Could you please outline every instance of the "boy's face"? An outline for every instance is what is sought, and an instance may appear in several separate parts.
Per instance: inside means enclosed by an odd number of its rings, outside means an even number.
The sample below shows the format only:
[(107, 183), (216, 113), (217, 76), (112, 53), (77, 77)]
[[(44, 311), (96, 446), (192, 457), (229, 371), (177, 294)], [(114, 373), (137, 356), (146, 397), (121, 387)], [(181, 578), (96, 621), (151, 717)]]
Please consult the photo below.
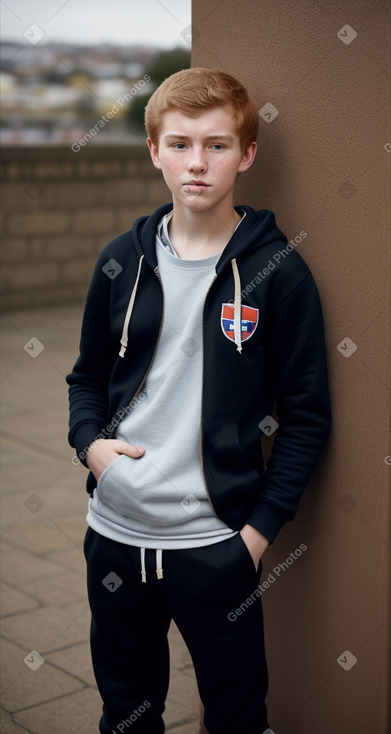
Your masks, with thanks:
[(154, 145), (148, 137), (147, 142), (154, 165), (162, 171), (166, 183), (172, 194), (174, 205), (181, 205), (193, 211), (203, 211), (214, 208), (224, 201), (233, 207), (233, 190), (237, 174), (248, 169), (252, 163), (256, 152), (256, 142), (252, 143), (244, 154), (241, 149), (239, 137), (235, 130), (233, 115), (231, 108), (227, 106), (212, 108), (204, 111), (195, 118), (189, 117), (178, 110), (169, 110), (162, 115), (158, 146)]

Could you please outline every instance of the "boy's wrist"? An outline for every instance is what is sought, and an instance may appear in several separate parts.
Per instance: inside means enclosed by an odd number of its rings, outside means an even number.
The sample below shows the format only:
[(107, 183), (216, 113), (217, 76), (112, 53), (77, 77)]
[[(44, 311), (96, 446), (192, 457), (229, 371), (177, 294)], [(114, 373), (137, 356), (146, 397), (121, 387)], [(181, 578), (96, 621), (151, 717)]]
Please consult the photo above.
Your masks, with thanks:
[(256, 566), (257, 566), (264, 552), (269, 544), (269, 540), (253, 526), (249, 524), (245, 524), (241, 530), (240, 533), (253, 559)]

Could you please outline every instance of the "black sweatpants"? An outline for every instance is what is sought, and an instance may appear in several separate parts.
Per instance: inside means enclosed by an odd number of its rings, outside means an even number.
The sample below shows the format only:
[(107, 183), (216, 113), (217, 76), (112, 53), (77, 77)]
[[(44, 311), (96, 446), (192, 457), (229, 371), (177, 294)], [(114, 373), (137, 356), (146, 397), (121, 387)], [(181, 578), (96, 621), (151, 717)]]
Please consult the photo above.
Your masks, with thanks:
[(141, 572), (140, 549), (113, 541), (88, 528), (84, 544), (87, 567), (88, 593), (92, 615), (91, 630), (91, 649), (94, 672), (103, 703), (103, 712), (99, 729), (102, 734), (117, 734), (130, 731), (136, 734), (162, 734), (165, 730), (162, 717), (169, 684), (169, 651), (167, 635), (171, 619), (175, 621), (192, 657), (199, 691), (205, 710), (205, 726), (210, 734), (262, 734), (268, 727), (265, 700), (267, 689), (267, 670), (264, 647), (262, 606), (258, 588), (261, 564), (257, 570), (240, 534), (213, 545), (194, 549), (162, 550), (163, 577), (159, 579), (156, 570), (157, 551), (151, 548), (145, 551), (145, 584)]

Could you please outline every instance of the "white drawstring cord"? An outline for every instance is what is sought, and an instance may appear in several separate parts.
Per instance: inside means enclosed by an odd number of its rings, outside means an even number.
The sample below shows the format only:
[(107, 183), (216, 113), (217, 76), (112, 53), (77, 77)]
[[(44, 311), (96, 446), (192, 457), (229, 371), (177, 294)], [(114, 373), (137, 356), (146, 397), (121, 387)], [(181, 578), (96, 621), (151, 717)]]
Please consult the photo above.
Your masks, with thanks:
[(141, 548), (140, 550), (141, 560), (141, 570), (142, 582), (145, 583), (146, 583), (146, 576), (145, 557), (145, 548)]
[(162, 557), (162, 549), (157, 549), (156, 554), (156, 572), (158, 580), (163, 578)]
[[(163, 578), (162, 555), (162, 549), (156, 549), (156, 569), (157, 579), (159, 580)], [(146, 549), (141, 547), (140, 551), (141, 565), (141, 572), (142, 582), (145, 583), (147, 582), (146, 576), (146, 572), (145, 557)]]
[(234, 341), (237, 347), (237, 350), (240, 354), (242, 351), (241, 328), (241, 288), (240, 277), (235, 257), (231, 261), (233, 273), (235, 290), (234, 288)]
[(139, 261), (138, 270), (136, 280), (132, 291), (127, 310), (124, 322), (122, 334), (120, 344), (121, 342), (121, 348), (118, 356), (124, 358), (128, 342), (128, 328), (132, 312), (135, 299), (140, 276), (141, 268), (144, 255), (142, 255)]

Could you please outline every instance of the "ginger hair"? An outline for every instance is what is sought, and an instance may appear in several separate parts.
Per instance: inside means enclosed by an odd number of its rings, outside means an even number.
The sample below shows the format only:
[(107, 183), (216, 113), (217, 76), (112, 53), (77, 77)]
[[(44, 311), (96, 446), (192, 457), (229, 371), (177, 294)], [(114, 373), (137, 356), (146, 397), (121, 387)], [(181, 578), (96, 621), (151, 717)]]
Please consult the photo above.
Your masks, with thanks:
[(257, 137), (259, 124), (259, 116), (257, 106), (245, 87), (235, 78), (222, 71), (199, 67), (178, 71), (166, 79), (153, 93), (145, 109), (145, 126), (149, 137), (156, 146), (158, 145), (161, 119), (162, 115), (169, 110), (177, 109), (187, 116), (196, 118), (204, 110), (216, 107), (230, 107), (235, 121), (236, 132), (239, 136), (243, 153)]

